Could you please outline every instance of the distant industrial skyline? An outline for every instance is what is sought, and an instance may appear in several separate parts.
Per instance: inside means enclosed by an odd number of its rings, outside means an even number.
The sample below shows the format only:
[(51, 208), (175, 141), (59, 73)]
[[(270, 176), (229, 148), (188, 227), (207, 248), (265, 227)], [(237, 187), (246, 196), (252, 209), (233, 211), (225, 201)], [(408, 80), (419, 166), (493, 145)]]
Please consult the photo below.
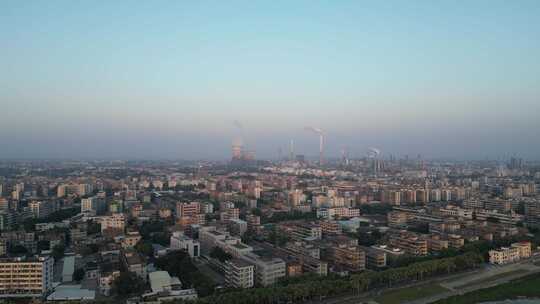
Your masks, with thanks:
[(257, 158), (277, 158), (280, 149), (285, 156), (293, 139), (296, 153), (319, 158), (319, 138), (305, 131), (305, 125), (324, 129), (324, 157), (339, 158), (345, 145), (351, 157), (364, 156), (370, 147), (380, 148), (383, 155), (422, 155), (428, 158), (479, 159), (516, 156), (540, 160), (540, 6), (539, 1), (387, 1), (376, 3), (357, 1), (296, 1), (166, 2), (136, 3), (125, 1), (103, 2), (74, 2), (70, 1), (38, 2), (2, 1), (0, 5), (0, 102), (3, 114), (0, 119), (0, 158), (230, 159), (232, 139), (241, 135), (245, 145), (256, 152)]

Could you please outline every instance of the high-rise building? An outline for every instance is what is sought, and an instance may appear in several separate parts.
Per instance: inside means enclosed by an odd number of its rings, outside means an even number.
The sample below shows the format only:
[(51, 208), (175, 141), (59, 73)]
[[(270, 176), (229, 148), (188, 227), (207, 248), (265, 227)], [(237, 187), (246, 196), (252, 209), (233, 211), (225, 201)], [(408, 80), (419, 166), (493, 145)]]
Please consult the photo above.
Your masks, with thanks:
[(243, 146), (242, 139), (238, 137), (233, 140), (232, 147), (232, 159), (235, 160), (240, 160), (242, 157), (242, 148)]
[(0, 196), (0, 212), (3, 211), (8, 211), (10, 209), (9, 206), (9, 201), (8, 199), (2, 198)]
[(55, 203), (51, 201), (31, 201), (28, 205), (31, 211), (34, 218), (44, 218), (51, 214), (51, 213), (55, 211)]
[(523, 166), (523, 160), (520, 158), (512, 157), (508, 165), (509, 169), (521, 169)]
[(87, 198), (83, 198), (81, 201), (81, 213), (92, 213), (90, 214), (96, 215), (98, 212), (98, 198), (96, 197), (91, 197)]

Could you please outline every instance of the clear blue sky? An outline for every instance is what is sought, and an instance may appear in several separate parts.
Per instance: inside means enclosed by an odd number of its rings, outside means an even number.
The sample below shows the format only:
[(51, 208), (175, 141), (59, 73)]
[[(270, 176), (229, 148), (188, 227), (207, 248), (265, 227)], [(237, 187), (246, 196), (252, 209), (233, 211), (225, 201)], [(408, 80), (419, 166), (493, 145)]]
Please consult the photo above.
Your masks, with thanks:
[(279, 146), (285, 149), (291, 137), (297, 141), (297, 152), (316, 156), (318, 144), (317, 138), (303, 130), (304, 126), (318, 126), (328, 133), (328, 154), (337, 155), (342, 146), (348, 146), (353, 155), (362, 155), (369, 146), (380, 147), (384, 154), (421, 154), (427, 157), (492, 158), (513, 155), (539, 159), (540, 152), (540, 1), (425, 1), (147, 1), (0, 1), (0, 8), (0, 157), (70, 158), (224, 158), (230, 156), (230, 140), (240, 132), (232, 121), (242, 121), (244, 141), (262, 157), (276, 157)]

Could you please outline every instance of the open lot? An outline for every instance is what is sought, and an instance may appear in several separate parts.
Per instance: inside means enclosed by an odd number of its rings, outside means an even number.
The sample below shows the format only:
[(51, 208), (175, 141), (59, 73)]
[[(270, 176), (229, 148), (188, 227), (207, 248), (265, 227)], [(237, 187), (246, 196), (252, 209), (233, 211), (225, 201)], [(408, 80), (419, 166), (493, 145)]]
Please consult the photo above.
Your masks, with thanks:
[(536, 298), (540, 297), (540, 274), (536, 274), (530, 275), (519, 279), (489, 288), (476, 290), (462, 295), (457, 295), (434, 302), (436, 304), (470, 304), (491, 301), (497, 301), (510, 299), (514, 299), (522, 297), (531, 298)]
[(455, 288), (458, 289), (466, 287), (468, 287), (480, 284), (484, 284), (498, 280), (507, 277), (509, 277), (521, 274), (525, 274), (529, 272), (529, 270), (525, 269), (518, 269), (509, 271), (501, 273), (500, 273), (480, 279), (472, 281), (469, 281), (468, 283), (461, 285), (456, 286)]
[(462, 289), (475, 287), (479, 285), (485, 285), (507, 278), (512, 278), (527, 274), (533, 271), (538, 271), (539, 267), (531, 264), (525, 264), (517, 263), (501, 266), (494, 266), (490, 265), (478, 272), (470, 275), (443, 281), (441, 284), (445, 288), (458, 291)]
[(380, 304), (398, 304), (410, 301), (433, 296), (438, 294), (443, 293), (449, 290), (443, 287), (438, 284), (429, 284), (427, 285), (417, 286), (394, 290), (375, 298), (375, 301)]

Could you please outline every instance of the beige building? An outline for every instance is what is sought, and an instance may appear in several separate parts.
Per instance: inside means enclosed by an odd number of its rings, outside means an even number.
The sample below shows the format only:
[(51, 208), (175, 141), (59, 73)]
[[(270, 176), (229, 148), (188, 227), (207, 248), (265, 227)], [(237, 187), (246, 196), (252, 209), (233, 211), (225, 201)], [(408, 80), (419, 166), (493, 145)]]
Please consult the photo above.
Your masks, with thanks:
[(123, 232), (125, 227), (125, 222), (126, 222), (125, 218), (123, 214), (114, 214), (110, 216), (104, 216), (100, 217), (101, 229), (102, 232), (108, 229), (118, 230)]
[(53, 270), (54, 260), (50, 257), (36, 257), (27, 258), (14, 258), (0, 259), (0, 297), (19, 297), (23, 296), (32, 297), (40, 297), (45, 295), (52, 290)]
[(496, 250), (489, 250), (489, 260), (491, 264), (506, 264), (510, 263), (515, 262), (521, 259), (531, 257), (531, 242), (520, 242), (518, 243), (514, 243), (509, 247), (502, 247)]
[(401, 249), (408, 254), (422, 256), (428, 254), (428, 245), (426, 240), (420, 238), (413, 233), (405, 231), (399, 231), (401, 232), (390, 235), (389, 240), (389, 244), (393, 247)]
[(388, 226), (394, 228), (403, 228), (407, 227), (407, 224), (410, 217), (407, 213), (399, 211), (392, 211), (388, 212), (387, 217)]

